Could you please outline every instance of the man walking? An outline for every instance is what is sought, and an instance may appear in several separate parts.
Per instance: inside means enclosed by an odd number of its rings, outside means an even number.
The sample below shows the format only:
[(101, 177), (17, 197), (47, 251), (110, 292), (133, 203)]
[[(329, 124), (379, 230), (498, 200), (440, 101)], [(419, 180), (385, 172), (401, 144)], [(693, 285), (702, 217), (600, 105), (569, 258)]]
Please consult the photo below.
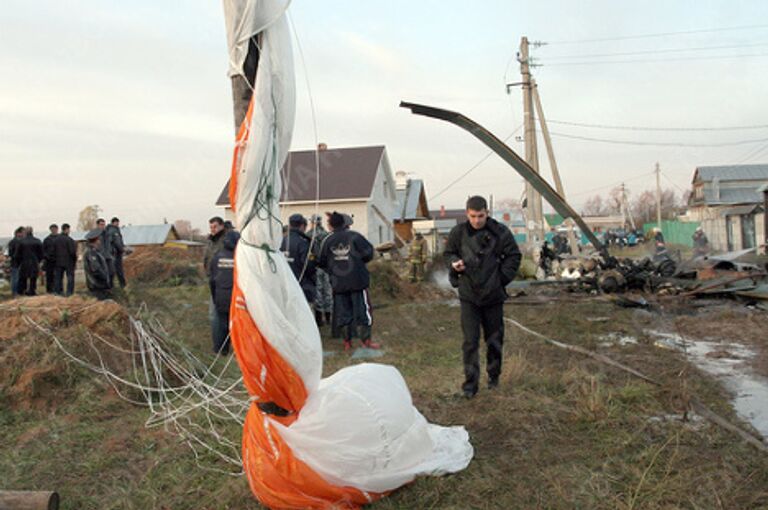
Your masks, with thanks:
[(43, 251), (44, 255), (43, 268), (45, 274), (46, 292), (50, 294), (54, 292), (54, 286), (55, 250), (54, 245), (59, 233), (59, 227), (55, 224), (51, 224), (49, 227), (50, 234), (43, 239)]
[(40, 264), (44, 258), (42, 242), (34, 236), (32, 226), (25, 227), (25, 235), (20, 241), (17, 249), (18, 256), (20, 263), (20, 273), (18, 287), (18, 294), (23, 295), (32, 296), (36, 295), (37, 281), (40, 269)]
[(19, 250), (21, 240), (23, 239), (25, 232), (24, 227), (19, 226), (14, 232), (14, 236), (8, 244), (8, 250), (11, 266), (11, 286), (12, 296), (15, 297), (19, 294), (18, 288), (20, 277), (20, 268), (21, 262)]
[[(56, 239), (54, 245), (55, 260), (54, 264), (54, 292), (59, 295), (71, 296), (74, 291), (74, 276), (77, 258), (77, 249), (75, 241), (70, 236), (70, 224), (64, 223), (61, 228), (61, 233)], [(66, 292), (64, 292), (63, 280), (65, 273), (67, 278)]]
[(311, 239), (305, 233), (307, 222), (305, 218), (300, 214), (292, 214), (289, 219), (289, 232), (282, 240), (280, 249), (284, 254), (295, 277), (299, 283), (304, 293), (305, 297), (310, 305), (314, 302), (316, 290), (315, 285), (315, 274), (316, 262), (314, 254), (310, 252)]
[(97, 229), (89, 232), (86, 236), (88, 246), (83, 258), (83, 263), (86, 279), (86, 283), (89, 290), (99, 301), (111, 298), (110, 273), (108, 264), (103, 254), (103, 250), (101, 244), (103, 237), (103, 229)]
[[(315, 318), (319, 327), (325, 324), (331, 325), (331, 313), (333, 305), (333, 295), (329, 277), (327, 271), (316, 267), (315, 280), (316, 293), (314, 301)], [(324, 240), (329, 234), (327, 230), (323, 227), (321, 215), (314, 214), (311, 218), (311, 222), (312, 228), (307, 232), (307, 236), (312, 240), (312, 251), (319, 260), (320, 248)]]
[(335, 325), (344, 330), (344, 350), (351, 350), (353, 337), (358, 337), (365, 348), (379, 348), (379, 345), (371, 341), (372, 314), (368, 289), (370, 282), (370, 276), (366, 264), (372, 260), (374, 252), (373, 247), (362, 235), (348, 228), (348, 223), (342, 214), (335, 212), (330, 215), (329, 224), (333, 232), (325, 238), (320, 250), (319, 266), (326, 269), (330, 277), (333, 292), (334, 308), (333, 312)]
[(117, 217), (113, 217), (110, 222), (110, 225), (106, 227), (106, 234), (109, 238), (111, 247), (111, 252), (113, 259), (113, 271), (110, 277), (110, 286), (114, 288), (114, 277), (117, 276), (120, 287), (125, 289), (126, 281), (123, 266), (123, 258), (125, 251), (125, 247), (120, 227), (120, 221)]
[(466, 203), (466, 222), (455, 226), (450, 232), (444, 254), (450, 273), (450, 279), (453, 286), (458, 288), (461, 307), (461, 321), (464, 340), (462, 346), (465, 376), (462, 389), (464, 398), (472, 398), (478, 392), (480, 371), (478, 355), (480, 332), (482, 326), (487, 347), (486, 357), (489, 389), (495, 388), (498, 384), (501, 371), (504, 327), (503, 318), (503, 303), (506, 298), (505, 286), (513, 280), (521, 262), (521, 254), (510, 230), (504, 225), (489, 217), (486, 200), (479, 196), (471, 196)]

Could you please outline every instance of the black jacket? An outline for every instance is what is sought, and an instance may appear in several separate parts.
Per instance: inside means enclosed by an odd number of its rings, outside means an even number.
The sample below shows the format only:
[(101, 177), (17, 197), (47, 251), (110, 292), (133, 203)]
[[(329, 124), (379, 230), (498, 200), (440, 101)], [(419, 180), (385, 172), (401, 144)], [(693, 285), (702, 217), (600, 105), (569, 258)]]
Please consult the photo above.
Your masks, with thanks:
[(41, 241), (37, 238), (30, 235), (20, 240), (15, 250), (15, 254), (19, 261), (19, 266), (29, 272), (38, 271), (40, 262), (44, 259), (43, 246)]
[(77, 259), (77, 249), (75, 241), (68, 234), (60, 234), (55, 240), (53, 248), (54, 250), (54, 261), (56, 267), (71, 269), (75, 267)]
[(50, 267), (52, 268), (55, 262), (55, 248), (54, 248), (56, 240), (59, 236), (59, 234), (49, 234), (43, 241), (43, 246), (44, 260), (46, 264), (46, 267)]
[(294, 275), (299, 281), (301, 287), (308, 301), (314, 301), (316, 289), (316, 266), (317, 264), (315, 255), (310, 253), (311, 238), (299, 230), (295, 229), (291, 229), (288, 234), (283, 238), (280, 249), (284, 254)]
[(114, 258), (118, 258), (124, 254), (125, 248), (122, 235), (120, 228), (110, 224), (105, 229), (106, 235), (109, 239), (111, 252)]
[(240, 236), (236, 231), (222, 233), (222, 240), (221, 249), (219, 249), (210, 261), (209, 274), (209, 285), (213, 302), (218, 313), (223, 314), (229, 314), (234, 282), (234, 259), (235, 249)]
[(374, 253), (373, 246), (360, 234), (354, 231), (346, 229), (339, 231), (335, 231), (326, 237), (323, 241), (318, 262), (319, 267), (323, 268), (329, 274), (332, 288), (334, 293), (344, 293), (362, 290), (368, 288), (370, 284), (370, 276), (366, 264), (372, 260)]
[(223, 230), (214, 235), (209, 235), (204, 254), (203, 264), (206, 275), (210, 276), (210, 265), (213, 258), (223, 246), (224, 237), (227, 232)]
[(11, 261), (11, 268), (17, 268), (20, 266), (21, 262), (19, 251), (19, 247), (20, 243), (23, 238), (18, 238), (14, 236), (8, 244), (8, 254)]
[(109, 271), (107, 263), (101, 251), (89, 246), (85, 253), (83, 260), (83, 264), (85, 273), (87, 286), (89, 290), (94, 291), (110, 290)]
[(101, 239), (101, 244), (100, 251), (102, 255), (106, 261), (110, 261), (114, 259), (113, 253), (112, 242), (112, 237), (109, 231), (109, 227), (105, 227), (105, 229), (101, 231), (100, 235)]
[[(490, 217), (483, 229), (476, 230), (467, 222), (455, 226), (450, 232), (444, 254), (450, 272), (451, 282), (454, 287), (458, 287), (460, 300), (468, 301), (481, 306), (499, 303), (506, 299), (505, 286), (512, 281), (519, 268), (522, 256), (513, 235), (509, 229)], [(452, 267), (452, 263), (463, 259), (465, 266), (464, 272), (458, 274)]]

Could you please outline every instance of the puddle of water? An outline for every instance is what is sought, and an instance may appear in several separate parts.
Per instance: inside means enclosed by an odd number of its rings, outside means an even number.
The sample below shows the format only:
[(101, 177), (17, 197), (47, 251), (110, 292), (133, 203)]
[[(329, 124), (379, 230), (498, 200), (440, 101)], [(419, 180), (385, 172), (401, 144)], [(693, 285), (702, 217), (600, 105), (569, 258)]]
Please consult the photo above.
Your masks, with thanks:
[(695, 365), (716, 378), (733, 394), (733, 405), (738, 415), (749, 422), (764, 438), (768, 438), (768, 378), (753, 374), (745, 361), (758, 355), (751, 347), (742, 344), (699, 340), (685, 340), (676, 334), (647, 329), (646, 334), (656, 338), (656, 345), (684, 352)]

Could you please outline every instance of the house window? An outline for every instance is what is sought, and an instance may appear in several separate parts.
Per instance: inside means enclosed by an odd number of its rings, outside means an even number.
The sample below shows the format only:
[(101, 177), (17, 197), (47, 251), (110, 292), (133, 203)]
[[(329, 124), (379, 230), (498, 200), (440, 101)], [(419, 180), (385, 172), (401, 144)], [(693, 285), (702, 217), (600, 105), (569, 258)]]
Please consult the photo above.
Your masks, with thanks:
[(755, 217), (754, 213), (749, 215), (741, 215), (741, 222), (742, 246), (743, 249), (751, 249), (756, 247), (756, 238)]
[(695, 188), (695, 198), (700, 200), (704, 198), (704, 193), (703, 186), (700, 185)]

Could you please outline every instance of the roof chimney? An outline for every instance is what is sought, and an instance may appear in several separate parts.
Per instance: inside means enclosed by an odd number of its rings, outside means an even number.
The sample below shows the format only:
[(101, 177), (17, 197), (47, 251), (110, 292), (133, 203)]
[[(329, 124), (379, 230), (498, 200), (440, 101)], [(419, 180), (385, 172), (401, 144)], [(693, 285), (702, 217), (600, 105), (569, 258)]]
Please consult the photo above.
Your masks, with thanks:
[(401, 190), (406, 189), (408, 180), (406, 172), (401, 170), (396, 172), (395, 177), (395, 184), (397, 190)]
[(328, 148), (326, 143), (319, 143), (317, 147), (318, 151), (324, 151)]

